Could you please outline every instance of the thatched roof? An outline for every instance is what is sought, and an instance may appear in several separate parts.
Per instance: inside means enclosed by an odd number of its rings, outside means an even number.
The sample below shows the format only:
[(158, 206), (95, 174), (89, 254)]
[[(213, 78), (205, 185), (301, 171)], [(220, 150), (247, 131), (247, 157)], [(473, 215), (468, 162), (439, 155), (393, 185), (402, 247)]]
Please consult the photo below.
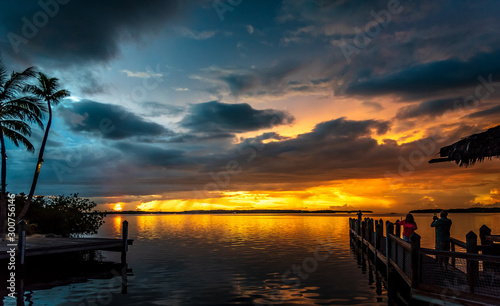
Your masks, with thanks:
[(481, 162), (486, 158), (490, 159), (496, 156), (500, 156), (500, 125), (481, 133), (471, 135), (462, 139), (459, 141), (448, 146), (441, 148), (439, 153), (442, 158), (433, 159), (428, 162), (431, 163), (447, 161), (454, 161), (461, 166), (466, 166), (473, 165), (477, 162)]

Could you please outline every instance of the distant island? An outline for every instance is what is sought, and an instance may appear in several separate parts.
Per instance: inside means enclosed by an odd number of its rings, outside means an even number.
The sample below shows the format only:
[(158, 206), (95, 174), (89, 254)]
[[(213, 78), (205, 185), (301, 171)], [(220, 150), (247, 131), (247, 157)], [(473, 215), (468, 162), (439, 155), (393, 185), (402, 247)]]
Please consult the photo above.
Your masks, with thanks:
[[(275, 214), (298, 213), (310, 214), (335, 213), (352, 213), (354, 214), (359, 212), (359, 210), (316, 210), (312, 211), (306, 210), (265, 210), (259, 209), (261, 210), (194, 210), (178, 212), (151, 211), (105, 211), (106, 214), (253, 214), (270, 213)], [(372, 211), (366, 210), (362, 210), (361, 213), (373, 213)]]
[[(489, 208), (477, 207), (474, 207), (470, 208), (450, 209), (446, 210), (450, 213), (500, 213), (500, 207)], [(443, 209), (423, 209), (419, 210), (413, 210), (409, 212), (411, 213), (438, 213)]]

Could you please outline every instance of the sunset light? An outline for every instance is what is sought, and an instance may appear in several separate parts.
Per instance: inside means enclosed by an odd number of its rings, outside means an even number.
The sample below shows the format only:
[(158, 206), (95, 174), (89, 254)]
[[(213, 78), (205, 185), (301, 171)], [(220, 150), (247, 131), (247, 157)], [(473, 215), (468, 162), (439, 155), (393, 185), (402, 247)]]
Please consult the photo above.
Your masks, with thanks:
[(113, 0), (99, 1), (37, 0), (0, 1), (0, 261), (5, 261), (0, 305), (85, 305), (98, 303), (112, 305), (428, 305), (500, 305), (500, 1), (371, 0)]

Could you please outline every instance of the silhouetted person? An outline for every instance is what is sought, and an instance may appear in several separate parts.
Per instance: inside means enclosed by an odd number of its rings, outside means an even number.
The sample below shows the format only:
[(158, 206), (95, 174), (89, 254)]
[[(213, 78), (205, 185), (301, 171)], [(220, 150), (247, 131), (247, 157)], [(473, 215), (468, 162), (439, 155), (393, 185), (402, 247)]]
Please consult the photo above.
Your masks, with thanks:
[[(450, 229), (452, 224), (451, 220), (447, 218), (448, 212), (444, 210), (440, 212), (440, 218), (435, 214), (433, 218), (433, 222), (431, 223), (431, 227), (435, 227), (435, 235), (436, 239), (435, 248), (437, 250), (446, 251), (450, 251)], [(448, 257), (444, 256), (438, 256), (438, 261), (440, 264), (444, 264), (445, 269), (448, 264)]]
[(409, 242), (410, 242), (410, 238), (411, 236), (414, 232), (418, 228), (416, 223), (412, 214), (407, 214), (406, 219), (403, 221), (396, 221), (397, 226), (398, 225), (402, 225), (403, 227), (403, 240)]

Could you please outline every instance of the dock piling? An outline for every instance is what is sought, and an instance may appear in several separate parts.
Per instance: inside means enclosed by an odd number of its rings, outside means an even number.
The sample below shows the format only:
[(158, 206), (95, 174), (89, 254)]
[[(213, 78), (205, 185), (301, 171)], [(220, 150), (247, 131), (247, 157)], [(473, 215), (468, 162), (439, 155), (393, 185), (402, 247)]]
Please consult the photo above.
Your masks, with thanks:
[(121, 261), (124, 265), (126, 262), (126, 254), (128, 250), (128, 222), (126, 219), (124, 222), (123, 220), (122, 233), (122, 240), (123, 244), (122, 245)]
[(26, 239), (26, 235), (25, 231), (26, 221), (22, 220), (19, 222), (18, 241), (18, 248), (19, 260), (19, 264), (23, 267), (25, 263), (25, 255)]

